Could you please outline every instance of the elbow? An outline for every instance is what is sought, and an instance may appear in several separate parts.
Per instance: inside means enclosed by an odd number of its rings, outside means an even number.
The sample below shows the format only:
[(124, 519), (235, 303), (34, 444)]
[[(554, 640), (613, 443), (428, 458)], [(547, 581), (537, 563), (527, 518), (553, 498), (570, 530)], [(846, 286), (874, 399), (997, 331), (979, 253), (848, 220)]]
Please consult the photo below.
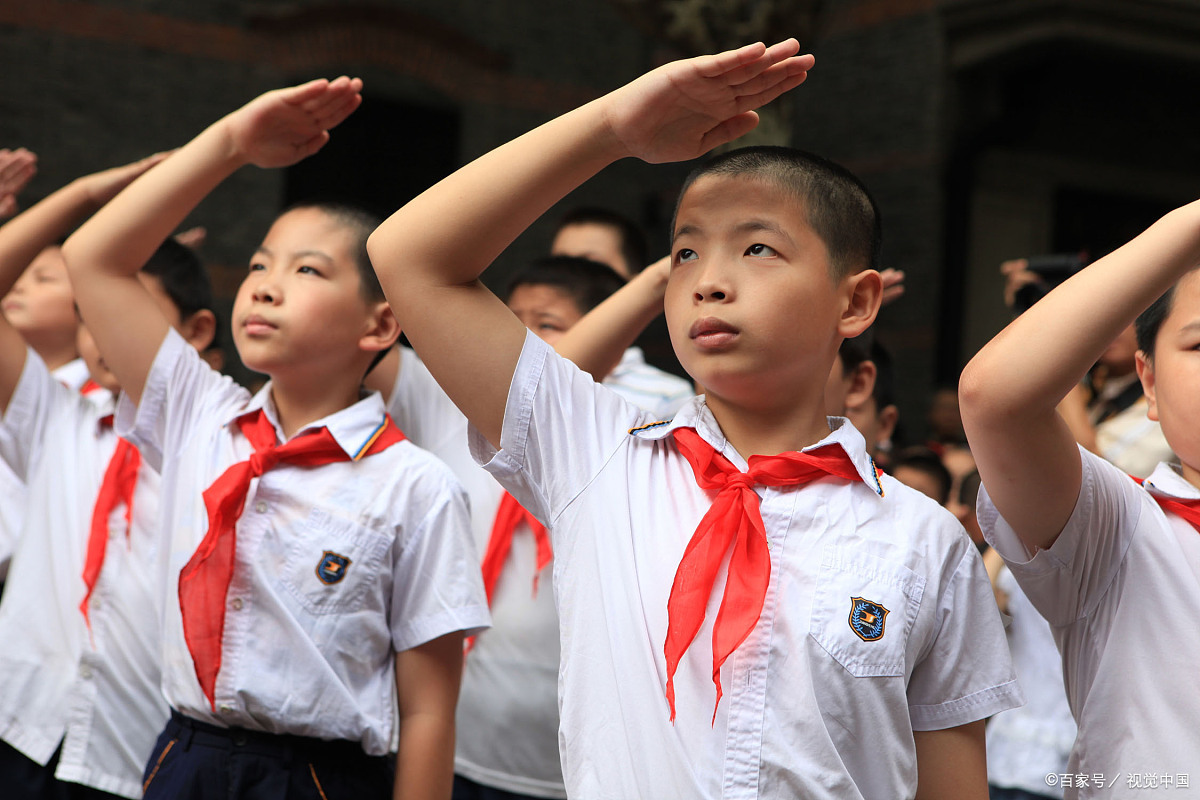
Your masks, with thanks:
[(969, 431), (977, 427), (980, 422), (995, 418), (999, 409), (995, 407), (997, 402), (997, 395), (992, 384), (988, 379), (985, 369), (975, 357), (962, 371), (958, 385), (959, 409), (965, 431)]

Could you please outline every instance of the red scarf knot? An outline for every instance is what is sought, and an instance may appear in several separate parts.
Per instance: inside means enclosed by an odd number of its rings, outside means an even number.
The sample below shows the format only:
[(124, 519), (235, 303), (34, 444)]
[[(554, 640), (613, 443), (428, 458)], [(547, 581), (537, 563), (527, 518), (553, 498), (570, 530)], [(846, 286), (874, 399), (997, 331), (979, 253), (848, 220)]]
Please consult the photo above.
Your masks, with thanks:
[(761, 614), (770, 580), (771, 566), (769, 547), (755, 486), (798, 486), (829, 475), (851, 481), (862, 480), (859, 472), (841, 445), (828, 445), (805, 452), (789, 452), (774, 456), (751, 456), (744, 474), (691, 428), (679, 428), (672, 431), (678, 448), (691, 466), (699, 487), (717, 492), (710, 508), (700, 521), (685, 550), (676, 573), (668, 605), (668, 629), (664, 647), (667, 671), (666, 693), (672, 722), (675, 718), (674, 674), (682, 657), (700, 630), (717, 576), (727, 552), (730, 556), (725, 589), (713, 628), (712, 646), (713, 658), (712, 675), (716, 690), (713, 721), (722, 696), (720, 669), (727, 658), (749, 636)]
[[(236, 424), (255, 450), (249, 459), (230, 466), (203, 494), (209, 520), (208, 532), (180, 573), (178, 590), (184, 635), (203, 692), (215, 711), (215, 685), (220, 668), (227, 593), (234, 572), (236, 549), (236, 524), (242, 513), (251, 482), (283, 461), (298, 467), (315, 467), (353, 459), (341, 447), (326, 427), (296, 437), (278, 446), (274, 427), (261, 408), (239, 418)], [(383, 422), (363, 456), (370, 456), (406, 438), (386, 414)]]

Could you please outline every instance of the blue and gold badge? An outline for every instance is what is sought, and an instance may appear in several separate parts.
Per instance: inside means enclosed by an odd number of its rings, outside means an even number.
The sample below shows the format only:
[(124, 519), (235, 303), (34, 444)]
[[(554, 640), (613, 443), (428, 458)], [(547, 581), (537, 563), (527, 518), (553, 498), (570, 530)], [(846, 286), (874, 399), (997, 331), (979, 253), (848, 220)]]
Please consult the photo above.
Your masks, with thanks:
[(849, 625), (856, 635), (864, 641), (875, 641), (881, 638), (884, 632), (886, 617), (890, 611), (880, 604), (860, 597), (851, 597), (852, 606), (849, 617)]
[(343, 580), (349, 567), (352, 562), (350, 558), (343, 556), (332, 551), (324, 551), (322, 558), (316, 568), (316, 575), (322, 582), (328, 585), (336, 584)]

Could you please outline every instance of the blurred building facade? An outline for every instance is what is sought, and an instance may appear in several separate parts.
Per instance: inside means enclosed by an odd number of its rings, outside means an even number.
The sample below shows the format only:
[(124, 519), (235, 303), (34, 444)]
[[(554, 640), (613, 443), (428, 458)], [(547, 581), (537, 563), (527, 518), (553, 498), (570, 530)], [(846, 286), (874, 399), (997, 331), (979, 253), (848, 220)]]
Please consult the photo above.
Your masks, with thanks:
[[(7, 79), (0, 95), (0, 146), (26, 146), (40, 154), (40, 170), (25, 199), (35, 199), (80, 174), (179, 145), (205, 125), (266, 89), (345, 72), (365, 78), (364, 104), (318, 157), (288, 171), (243, 170), (218, 189), (188, 221), (211, 231), (204, 249), (222, 295), (230, 299), (248, 258), (273, 216), (288, 203), (313, 196), (353, 200), (386, 215), (442, 175), (496, 145), (661, 63), (710, 42), (797, 35), (818, 60), (809, 82), (771, 112), (765, 139), (807, 148), (846, 164), (866, 181), (884, 212), (884, 264), (906, 270), (908, 294), (880, 315), (879, 336), (896, 357), (900, 403), (911, 434), (920, 434), (924, 402), (932, 385), (954, 381), (963, 362), (1007, 321), (997, 267), (1002, 259), (1049, 252), (1104, 253), (1169, 208), (1194, 198), (1200, 185), (1200, 113), (1190, 95), (1200, 70), (1200, 0), (576, 0), (380, 0), (351, 4), (322, 0), (239, 2), (232, 0), (8, 0), (0, 5), (0, 64)], [(687, 168), (622, 162), (575, 193), (517, 242), (489, 280), (499, 289), (508, 269), (547, 247), (554, 216), (572, 204), (600, 204), (624, 211), (645, 226), (656, 249), (665, 253), (675, 191)], [(652, 355), (669, 358), (668, 344), (651, 340)]]

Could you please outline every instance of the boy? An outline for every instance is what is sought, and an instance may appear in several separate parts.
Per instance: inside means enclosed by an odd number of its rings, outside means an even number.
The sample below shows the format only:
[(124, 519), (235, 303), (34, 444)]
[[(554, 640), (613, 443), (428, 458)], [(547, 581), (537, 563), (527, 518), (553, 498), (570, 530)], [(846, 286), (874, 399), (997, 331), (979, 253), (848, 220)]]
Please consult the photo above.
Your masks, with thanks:
[[(1066, 772), (1104, 778), (1068, 788), (1067, 797), (1106, 797), (1145, 787), (1146, 776), (1186, 776), (1200, 761), (1200, 740), (1188, 734), (1200, 710), (1200, 695), (1177, 686), (1179, 677), (1193, 674), (1200, 645), (1198, 626), (1174, 621), (1200, 602), (1200, 425), (1200, 271), (1200, 202), (1170, 212), (1140, 236), (1076, 274), (1024, 312), (971, 360), (960, 380), (963, 420), (984, 486), (979, 498), (979, 518), (985, 537), (1005, 559), (1025, 593), (1050, 624), (1062, 658), (1068, 700), (1080, 728)], [(1138, 330), (1137, 367), (1151, 419), (1158, 421), (1181, 466), (1160, 465), (1141, 483), (1078, 445), (1056, 408), (1112, 342), (1136, 317)]]
[(256, 397), (209, 369), (194, 351), (183, 347), (134, 275), (137, 262), (170, 234), (210, 189), (242, 165), (284, 166), (316, 151), (360, 101), (361, 81), (344, 77), (267, 93), (216, 122), (93, 217), (64, 246), (81, 313), (126, 393), (116, 420), (152, 465), (161, 464), (164, 568), (163, 691), (173, 713), (146, 767), (145, 798), (259, 797), (273, 782), (291, 796), (382, 796), (393, 786), (386, 757), (393, 733), (399, 741), (393, 792), (406, 798), (445, 797), (452, 775), (454, 707), (462, 661), (462, 633), (486, 626), (487, 614), (460, 488), (443, 464), (403, 440), (376, 393), (363, 396), (362, 378), (377, 355), (394, 344), (399, 330), (365, 262), (358, 220), (337, 207), (301, 206), (278, 217), (255, 254), (233, 305), (233, 338), (245, 365), (272, 378)]
[[(85, 328), (80, 327), (78, 342), (97, 388), (85, 396), (62, 385), (13, 328), (0, 319), (0, 458), (28, 487), (26, 513), (14, 553), (8, 588), (0, 605), (0, 639), (13, 644), (0, 650), (0, 769), (6, 789), (23, 798), (141, 796), (141, 770), (167, 714), (159, 686), (157, 548), (158, 477), (126, 442), (119, 442), (110, 422), (120, 387), (106, 368)], [(78, 216), (93, 211), (157, 161), (153, 159), (79, 178), (0, 228), (0, 288), (10, 285), (29, 255), (65, 232)], [(172, 324), (196, 347), (205, 347), (213, 334), (211, 295), (204, 271), (190, 250), (168, 241), (138, 273)]]
[(666, 289), (666, 319), (680, 363), (708, 390), (667, 423), (657, 422), (551, 353), (476, 278), (528, 224), (584, 180), (624, 155), (659, 161), (693, 157), (754, 127), (754, 109), (802, 82), (813, 62), (793, 40), (670, 64), (497, 149), (433, 187), (386, 221), (368, 241), (371, 258), (416, 350), (472, 424), (475, 455), (552, 532), (560, 632), (560, 744), (568, 795), (588, 798), (811, 797), (986, 797), (982, 718), (1013, 705), (1017, 696), (998, 614), (975, 550), (945, 510), (874, 471), (856, 431), (842, 424), (831, 434), (823, 389), (841, 339), (861, 333), (875, 317), (883, 287), (874, 265), (878, 239), (873, 207), (860, 184), (837, 167), (795, 154), (754, 151), (714, 163), (684, 189), (674, 228), (674, 259)]

